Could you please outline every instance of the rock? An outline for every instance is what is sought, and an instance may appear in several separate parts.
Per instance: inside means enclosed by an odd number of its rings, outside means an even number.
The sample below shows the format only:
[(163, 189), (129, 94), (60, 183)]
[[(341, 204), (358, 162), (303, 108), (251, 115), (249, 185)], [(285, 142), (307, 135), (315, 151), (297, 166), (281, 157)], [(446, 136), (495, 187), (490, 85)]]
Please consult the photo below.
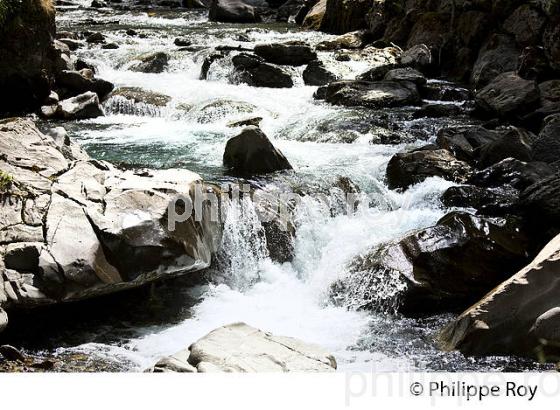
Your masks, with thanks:
[(366, 45), (367, 37), (367, 31), (363, 30), (358, 30), (341, 35), (331, 40), (326, 40), (321, 42), (317, 44), (316, 49), (322, 51), (334, 51), (344, 49), (358, 49), (362, 48)]
[(255, 23), (260, 21), (260, 18), (254, 7), (241, 0), (212, 0), (210, 4), (209, 19), (211, 21), (234, 23)]
[(540, 83), (538, 87), (540, 96), (540, 106), (537, 110), (536, 113), (543, 118), (549, 115), (560, 113), (560, 80), (551, 80)]
[(445, 350), (458, 350), (467, 355), (519, 355), (536, 357), (543, 338), (555, 348), (556, 356), (559, 352), (558, 345), (560, 341), (560, 318), (558, 312), (558, 298), (560, 294), (560, 282), (558, 278), (560, 271), (560, 236), (557, 236), (548, 243), (532, 262), (497, 287), (444, 328), (439, 337), (440, 343)]
[(494, 188), (484, 188), (468, 185), (454, 186), (447, 189), (441, 197), (442, 204), (448, 207), (456, 207), (473, 208), (477, 210), (479, 214), (485, 215), (502, 216), (506, 214), (514, 205), (517, 201), (519, 196), (519, 191), (512, 187), (506, 186)]
[(525, 162), (511, 158), (507, 158), (483, 170), (475, 172), (469, 182), (478, 186), (487, 187), (500, 187), (504, 185), (508, 185), (520, 190), (522, 190), (535, 183), (551, 175), (555, 171), (548, 165), (541, 162)]
[(412, 68), (397, 68), (387, 72), (384, 78), (385, 81), (405, 81), (413, 83), (419, 86), (426, 84), (427, 81), (423, 74), (416, 70)]
[(423, 118), (427, 117), (432, 118), (451, 117), (460, 115), (464, 112), (461, 107), (455, 104), (426, 104), (418, 110), (414, 112), (413, 117), (416, 118)]
[(261, 122), (263, 121), (263, 117), (249, 117), (247, 118), (230, 122), (227, 125), (227, 127), (232, 128), (242, 127), (246, 127), (250, 126), (259, 127)]
[(499, 133), (489, 130), (480, 126), (467, 126), (453, 127), (442, 128), (439, 132), (437, 138), (437, 144), (438, 146), (451, 152), (457, 159), (473, 164), (478, 158), (478, 149), (482, 146), (492, 142), (499, 138)]
[(121, 47), (116, 43), (106, 43), (108, 44), (103, 44), (101, 47), (102, 49), (111, 50), (117, 49)]
[(543, 45), (545, 53), (549, 60), (551, 67), (555, 70), (560, 70), (560, 18), (556, 17), (556, 18), (550, 20), (546, 26), (543, 35)]
[(541, 47), (525, 47), (522, 52), (519, 58), (519, 62), (517, 70), (518, 75), (523, 78), (529, 80), (542, 81), (553, 77), (553, 74), (543, 48)]
[(149, 73), (161, 73), (165, 70), (169, 63), (169, 57), (166, 53), (162, 52), (156, 52), (139, 57), (139, 62), (131, 67), (131, 70), (140, 72)]
[(302, 23), (303, 27), (310, 30), (320, 30), (325, 14), (327, 5), (327, 0), (319, 0), (309, 11), (306, 15)]
[(289, 0), (287, 1), (281, 0), (278, 8), (278, 12), (276, 20), (279, 21), (286, 22), (294, 20), (296, 24), (301, 25), (305, 16), (310, 8), (307, 4), (308, 2), (305, 0)]
[(197, 369), (193, 366), (188, 363), (188, 361), (190, 354), (190, 350), (183, 350), (171, 356), (163, 358), (157, 362), (153, 369), (154, 374), (155, 373), (171, 372), (178, 373), (196, 373)]
[(546, 124), (540, 133), (537, 139), (533, 142), (532, 147), (533, 159), (536, 161), (540, 161), (552, 164), (560, 159), (560, 115), (556, 115), (557, 119)]
[(345, 0), (330, 0), (326, 2), (325, 13), (321, 23), (320, 29), (325, 32), (337, 34), (342, 34), (367, 28), (366, 16), (371, 7), (371, 1), (367, 0), (355, 0), (351, 1)]
[(225, 54), (221, 53), (213, 53), (205, 58), (202, 65), (201, 69), (201, 73), (199, 78), (202, 80), (207, 80), (210, 69), (213, 63), (218, 60), (225, 58)]
[(554, 235), (560, 232), (560, 175), (557, 171), (555, 174), (550, 174), (546, 177), (535, 178), (534, 183), (526, 188), (521, 194), (517, 206), (520, 211), (533, 226), (538, 229), (542, 229), (543, 233), (549, 231)]
[(293, 81), (290, 74), (281, 68), (265, 62), (264, 60), (258, 57), (242, 53), (233, 57), (232, 61), (238, 75), (240, 81), (252, 86), (259, 87), (282, 88), (289, 88), (293, 87)]
[(192, 43), (189, 39), (185, 38), (175, 38), (174, 42), (174, 46), (175, 45), (179, 47), (187, 47), (192, 45)]
[(111, 93), (110, 97), (121, 97), (131, 101), (135, 103), (139, 103), (156, 106), (157, 107), (164, 107), (171, 101), (171, 97), (163, 94), (152, 91), (145, 90), (141, 88), (137, 87), (119, 87)]
[(463, 183), (467, 181), (472, 172), (471, 167), (466, 163), (455, 158), (446, 150), (440, 149), (435, 150), (415, 151), (407, 153), (400, 153), (392, 157), (387, 166), (387, 182), (389, 189), (403, 188), (405, 189), (412, 185), (419, 183), (430, 177), (437, 176), (458, 183)]
[(203, 183), (199, 176), (184, 170), (145, 171), (140, 175), (130, 171), (119, 171), (106, 162), (92, 160), (68, 139), (63, 137), (60, 141), (39, 132), (31, 121), (19, 118), (0, 121), (0, 150), (5, 154), (0, 161), (0, 169), (18, 183), (12, 189), (20, 189), (18, 202), (4, 202), (0, 208), (0, 242), (2, 249), (0, 264), (4, 269), (0, 281), (7, 293), (0, 292), (0, 308), (18, 309), (89, 298), (140, 286), (156, 280), (174, 277), (207, 268), (220, 242), (221, 222), (211, 220), (211, 206), (207, 204), (197, 211), (196, 218), (179, 217), (185, 212), (185, 201), (176, 201), (178, 195), (193, 201), (197, 195), (216, 193)]
[(305, 343), (293, 338), (277, 336), (259, 330), (242, 323), (235, 323), (215, 330), (191, 345), (189, 363), (197, 368), (198, 372), (251, 372), (333, 372), (336, 368), (336, 362), (333, 356), (318, 346)]
[(254, 48), (255, 54), (268, 62), (273, 64), (299, 66), (307, 64), (317, 59), (317, 55), (308, 44), (298, 42), (287, 42), (289, 43), (257, 44)]
[(4, 345), (0, 346), (0, 354), (5, 360), (10, 361), (19, 361), (23, 362), (25, 361), (25, 357), (19, 350), (14, 347), (10, 345)]
[[(4, 95), (10, 97), (0, 99), (0, 116), (4, 117), (10, 113), (15, 114), (32, 111), (38, 108), (49, 94), (54, 75), (62, 59), (61, 52), (54, 47), (53, 41), (55, 34), (55, 11), (52, 2), (39, 0), (25, 0), (12, 3), (12, 17), (3, 16), (0, 24), (0, 89)], [(3, 1), (2, 6), (3, 13), (7, 3)]]
[(397, 241), (384, 244), (357, 258), (350, 264), (348, 277), (333, 288), (335, 298), (355, 309), (366, 309), (390, 312), (399, 311), (405, 314), (416, 316), (435, 311), (464, 308), (482, 296), (526, 263), (527, 239), (519, 230), (516, 220), (482, 217), (459, 212), (452, 212), (441, 219), (435, 226), (414, 232)]
[(105, 80), (93, 78), (93, 73), (86, 69), (81, 71), (72, 71), (64, 70), (58, 73), (56, 77), (56, 80), (58, 87), (64, 87), (68, 94), (67, 96), (71, 97), (79, 95), (89, 91), (95, 92), (102, 101), (114, 88), (113, 84)]
[(101, 44), (106, 42), (105, 37), (102, 33), (98, 32), (94, 32), (94, 33), (89, 34), (86, 39), (86, 42), (92, 44)]
[(0, 333), (7, 327), (8, 323), (8, 317), (5, 311), (0, 307)]
[(101, 108), (98, 95), (93, 92), (86, 92), (86, 93), (61, 101), (58, 105), (54, 114), (54, 117), (67, 120), (82, 119), (94, 118), (105, 115), (102, 108)]
[(489, 38), (480, 50), (478, 57), (473, 67), (471, 77), (471, 83), (475, 88), (479, 89), (485, 86), (497, 76), (503, 73), (513, 71), (517, 69), (520, 51), (512, 38), (506, 35), (495, 34)]
[(532, 133), (516, 127), (512, 127), (499, 134), (501, 134), (498, 138), (480, 147), (478, 163), (478, 168), (486, 168), (499, 162), (507, 158), (513, 158), (522, 161), (527, 162), (531, 161), (533, 157), (531, 144), (536, 138)]
[(74, 51), (80, 48), (84, 45), (81, 41), (67, 38), (61, 38), (57, 40), (63, 43), (68, 47), (70, 51)]
[(387, 107), (414, 105), (420, 101), (419, 93), (416, 87), (413, 83), (405, 82), (380, 81), (378, 82), (356, 81), (339, 81), (328, 84), (326, 91), (326, 101), (332, 104), (348, 106), (361, 106), (376, 109)]
[(363, 81), (380, 81), (384, 79), (388, 72), (395, 69), (401, 68), (400, 64), (382, 64), (384, 65), (379, 65), (370, 69), (362, 74), (358, 75), (357, 79)]
[(401, 55), (400, 60), (402, 65), (408, 66), (422, 70), (428, 67), (432, 64), (432, 55), (429, 47), (424, 44), (417, 44), (408, 49)]
[(475, 99), (477, 106), (486, 113), (504, 118), (514, 118), (529, 112), (539, 101), (539, 91), (535, 82), (530, 80), (525, 80), (520, 77), (514, 72), (508, 72), (499, 75), (489, 84), (477, 93)]
[(247, 127), (237, 136), (232, 138), (227, 142), (223, 158), (224, 167), (236, 174), (245, 175), (250, 175), (263, 174), (283, 170), (292, 169), (291, 165), (284, 155), (277, 149), (272, 144), (263, 132), (258, 127)]
[(338, 80), (338, 77), (333, 73), (326, 69), (322, 61), (316, 60), (309, 63), (303, 73), (303, 78), (306, 85), (313, 86), (323, 86)]
[(528, 4), (523, 4), (514, 11), (504, 22), (503, 27), (506, 32), (514, 36), (517, 42), (521, 46), (527, 46), (535, 44), (540, 41), (541, 35), (546, 19), (537, 9)]
[(448, 33), (449, 27), (449, 16), (435, 12), (427, 12), (420, 15), (412, 27), (407, 43), (407, 49), (417, 45), (425, 45), (432, 50), (439, 50)]

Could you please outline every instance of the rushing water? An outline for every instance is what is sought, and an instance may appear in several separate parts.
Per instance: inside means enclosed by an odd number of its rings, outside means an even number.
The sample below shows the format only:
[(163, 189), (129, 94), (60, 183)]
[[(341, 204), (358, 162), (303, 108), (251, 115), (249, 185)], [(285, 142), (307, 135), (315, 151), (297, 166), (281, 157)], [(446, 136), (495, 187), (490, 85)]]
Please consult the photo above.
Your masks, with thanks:
[[(71, 136), (85, 146), (92, 156), (121, 163), (158, 168), (178, 167), (191, 169), (211, 181), (227, 181), (220, 162), (226, 141), (240, 130), (227, 127), (228, 122), (252, 115), (263, 117), (262, 128), (294, 165), (295, 171), (257, 181), (262, 185), (305, 193), (295, 213), (297, 229), (294, 261), (283, 265), (269, 260), (264, 234), (250, 199), (231, 205), (226, 221), (221, 261), (212, 272), (223, 279), (192, 287), (175, 280), (156, 289), (157, 304), (133, 298), (131, 304), (113, 302), (98, 309), (96, 317), (88, 316), (49, 332), (48, 350), (62, 356), (83, 353), (120, 369), (143, 370), (165, 355), (175, 353), (216, 327), (238, 321), (281, 335), (291, 336), (319, 344), (334, 353), (342, 370), (393, 371), (400, 369), (461, 370), (519, 369), (525, 366), (507, 358), (465, 359), (460, 354), (439, 352), (431, 338), (451, 317), (445, 315), (416, 319), (403, 318), (396, 314), (361, 312), (330, 303), (329, 287), (346, 273), (349, 262), (375, 245), (396, 238), (413, 229), (430, 226), (446, 213), (437, 197), (452, 184), (434, 177), (402, 193), (389, 191), (383, 182), (386, 164), (393, 154), (406, 146), (373, 144), (377, 136), (375, 125), (389, 115), (395, 128), (412, 136), (412, 145), (421, 145), (434, 138), (437, 128), (452, 120), (411, 121), (409, 110), (379, 112), (345, 109), (312, 100), (315, 88), (303, 86), (300, 69), (293, 69), (297, 87), (290, 89), (266, 89), (230, 84), (231, 66), (227, 58), (212, 65), (207, 82), (199, 80), (200, 68), (211, 47), (222, 45), (247, 47), (253, 43), (299, 39), (314, 44), (329, 37), (315, 32), (304, 32), (285, 25), (234, 26), (208, 23), (203, 12), (109, 12), (73, 9), (58, 14), (59, 30), (100, 31), (121, 48), (103, 51), (99, 46), (79, 49), (77, 55), (98, 67), (98, 76), (121, 86), (138, 87), (172, 97), (167, 107), (133, 106), (115, 98), (105, 103), (107, 117), (64, 124)], [(331, 205), (314, 197), (317, 192), (337, 195), (332, 186), (339, 176), (349, 177), (371, 200), (362, 203), (355, 214), (333, 213)], [(171, 56), (170, 66), (163, 74), (145, 74), (127, 70), (140, 54), (163, 50)], [(365, 62), (336, 62), (326, 53), (319, 56), (347, 79), (367, 69)], [(186, 37), (200, 50), (181, 50), (172, 43), (175, 37)], [(383, 283), (377, 291), (391, 294), (397, 285)], [(126, 35), (124, 30), (133, 28), (144, 37)], [(92, 24), (91, 17), (106, 24)]]

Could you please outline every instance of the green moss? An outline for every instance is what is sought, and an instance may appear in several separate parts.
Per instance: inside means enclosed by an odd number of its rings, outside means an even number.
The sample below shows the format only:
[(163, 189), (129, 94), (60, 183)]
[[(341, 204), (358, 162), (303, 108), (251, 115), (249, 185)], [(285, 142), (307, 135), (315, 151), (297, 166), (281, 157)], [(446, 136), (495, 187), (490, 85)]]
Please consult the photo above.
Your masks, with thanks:
[(0, 193), (4, 194), (8, 193), (11, 189), (13, 184), (14, 184), (14, 177), (9, 174), (5, 172), (0, 170)]

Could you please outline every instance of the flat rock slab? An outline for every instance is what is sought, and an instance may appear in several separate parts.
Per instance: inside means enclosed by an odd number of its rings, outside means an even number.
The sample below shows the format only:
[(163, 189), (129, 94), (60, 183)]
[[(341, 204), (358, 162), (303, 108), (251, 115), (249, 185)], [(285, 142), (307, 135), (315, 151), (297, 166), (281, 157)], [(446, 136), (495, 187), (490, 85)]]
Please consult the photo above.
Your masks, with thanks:
[(407, 82), (385, 81), (377, 81), (373, 82), (365, 81), (340, 81), (329, 84), (326, 91), (326, 101), (332, 104), (347, 106), (361, 106), (376, 109), (386, 107), (391, 107), (413, 105), (420, 102), (420, 97), (417, 88), (413, 83)]
[(333, 372), (336, 368), (336, 362), (333, 356), (321, 347), (289, 337), (275, 336), (252, 327), (244, 323), (236, 323), (216, 329), (193, 344), (190, 348), (190, 355), (188, 362), (200, 372)]

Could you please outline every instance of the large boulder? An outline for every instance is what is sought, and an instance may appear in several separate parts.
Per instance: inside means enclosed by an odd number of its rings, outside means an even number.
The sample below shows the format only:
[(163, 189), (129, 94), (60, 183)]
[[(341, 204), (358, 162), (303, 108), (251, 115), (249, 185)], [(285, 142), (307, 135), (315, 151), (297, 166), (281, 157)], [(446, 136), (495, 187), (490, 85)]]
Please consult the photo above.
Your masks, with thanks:
[(549, 232), (554, 235), (560, 232), (560, 174), (558, 172), (545, 178), (541, 178), (522, 192), (517, 206), (528, 221), (536, 228), (542, 229), (542, 233)]
[(257, 87), (280, 88), (291, 88), (294, 84), (290, 73), (280, 67), (268, 63), (263, 59), (259, 57), (243, 53), (233, 57), (232, 60), (238, 80), (249, 85)]
[(541, 131), (537, 139), (532, 144), (533, 157), (535, 161), (541, 161), (552, 164), (560, 160), (560, 115), (557, 115), (550, 118)]
[(146, 171), (140, 174), (118, 170), (106, 162), (94, 160), (66, 138), (56, 139), (40, 133), (31, 121), (22, 119), (0, 121), (0, 172), (8, 182), (2, 188), (5, 199), (0, 207), (0, 283), (0, 307), (13, 309), (83, 299), (136, 287), (153, 281), (182, 275), (208, 267), (220, 239), (221, 228), (219, 222), (211, 219), (209, 206), (204, 205), (196, 219), (185, 214), (187, 200), (193, 202), (196, 196), (210, 194), (198, 175), (185, 170)]
[(338, 76), (333, 73), (326, 68), (323, 62), (319, 60), (311, 61), (303, 72), (303, 77), (305, 85), (316, 86), (323, 86), (338, 80)]
[(481, 297), (526, 263), (527, 239), (519, 231), (517, 221), (500, 218), (487, 218), (454, 211), (442, 218), (435, 226), (414, 232), (397, 241), (386, 243), (359, 257), (350, 264), (348, 276), (333, 287), (334, 296), (355, 309), (396, 310), (412, 316), (443, 309), (463, 309)]
[(51, 0), (23, 0), (21, 1), (2, 1), (0, 11), (0, 88), (4, 97), (0, 99), (0, 114), (31, 111), (39, 107), (49, 95), (53, 81), (61, 60), (61, 53), (54, 47), (55, 21), (55, 11)]
[(223, 163), (226, 168), (235, 174), (244, 175), (250, 175), (263, 174), (283, 170), (292, 169), (291, 165), (284, 155), (277, 149), (272, 144), (265, 134), (257, 127), (252, 126), (246, 128), (238, 135), (232, 138), (227, 142), (223, 158)]
[(146, 54), (139, 57), (137, 62), (131, 66), (131, 70), (134, 71), (146, 73), (160, 73), (164, 72), (169, 63), (169, 57), (167, 53), (161, 52), (155, 52)]
[(530, 112), (539, 102), (539, 91), (536, 82), (531, 80), (526, 80), (520, 77), (514, 72), (508, 72), (499, 75), (485, 87), (476, 94), (475, 100), (478, 107), (488, 114), (504, 118), (514, 118)]
[(332, 104), (348, 106), (359, 106), (377, 109), (387, 107), (403, 106), (416, 104), (420, 102), (420, 97), (415, 84), (409, 82), (381, 81), (372, 82), (368, 81), (339, 81), (328, 84), (326, 91), (326, 101)]
[(327, 0), (319, 0), (308, 12), (305, 17), (302, 23), (303, 27), (312, 30), (320, 30), (325, 14), (327, 5)]
[(387, 184), (390, 189), (403, 188), (405, 189), (412, 185), (422, 182), (428, 177), (437, 176), (452, 181), (460, 183), (466, 182), (469, 178), (472, 172), (471, 167), (466, 163), (455, 158), (447, 150), (441, 149), (439, 150), (421, 150), (405, 153), (399, 153), (392, 157), (387, 166)]
[(507, 158), (489, 167), (474, 173), (469, 181), (472, 184), (483, 187), (501, 187), (506, 185), (522, 190), (554, 173), (554, 169), (547, 164), (542, 162), (525, 162), (512, 158)]
[(44, 117), (49, 118), (56, 118), (68, 120), (95, 118), (104, 115), (104, 112), (100, 104), (99, 98), (97, 94), (93, 92), (88, 92), (59, 102), (55, 105), (42, 107), (41, 111)]
[(410, 48), (414, 46), (423, 44), (427, 46), (432, 50), (439, 50), (443, 45), (449, 31), (450, 16), (444, 13), (428, 12), (420, 15), (413, 26), (410, 33), (406, 46)]
[(507, 35), (495, 34), (489, 38), (481, 48), (477, 59), (473, 67), (471, 75), (471, 84), (477, 88), (482, 88), (495, 78), (498, 75), (502, 73), (516, 70), (518, 66), (518, 60), (520, 53), (514, 39)]
[(507, 158), (513, 158), (522, 161), (527, 162), (531, 161), (533, 157), (531, 145), (536, 138), (534, 134), (520, 128), (512, 127), (502, 132), (499, 137), (494, 140), (487, 143), (480, 148), (478, 154), (478, 162), (477, 164), (479, 168), (486, 168), (499, 162)]
[(317, 55), (310, 46), (304, 43), (295, 41), (295, 42), (264, 44), (257, 44), (254, 48), (254, 53), (268, 62), (273, 64), (299, 66), (307, 64), (317, 59)]
[(529, 4), (523, 4), (516, 9), (504, 22), (503, 27), (506, 32), (514, 36), (518, 44), (522, 47), (537, 44), (540, 40), (543, 29), (546, 19), (544, 15), (536, 8)]
[(60, 91), (60, 88), (64, 88), (66, 92), (66, 97), (72, 97), (91, 91), (95, 92), (101, 100), (105, 99), (114, 89), (114, 85), (106, 80), (95, 78), (94, 79), (92, 71), (86, 69), (81, 71), (77, 71), (63, 70), (56, 75), (56, 84), (58, 89), (58, 93), (62, 98), (63, 96)]
[(495, 131), (489, 130), (481, 126), (460, 126), (458, 127), (450, 127), (442, 128), (438, 133), (436, 142), (438, 146), (449, 151), (458, 159), (472, 164), (476, 162), (479, 148), (494, 141), (499, 138), (499, 134)]
[(260, 18), (257, 12), (253, 6), (242, 0), (212, 0), (210, 5), (209, 18), (210, 21), (226, 22), (231, 23), (254, 23), (260, 21)]
[(447, 350), (458, 350), (467, 355), (519, 355), (543, 358), (538, 349), (546, 343), (546, 353), (557, 357), (560, 353), (560, 310), (558, 306), (560, 295), (560, 236), (557, 236), (547, 244), (532, 262), (497, 287), (444, 328), (439, 337), (442, 347)]
[(548, 23), (543, 34), (543, 44), (546, 55), (548, 58), (551, 66), (556, 70), (560, 70), (560, 18), (556, 17), (555, 19), (551, 19)]
[(325, 13), (320, 28), (321, 30), (329, 33), (342, 34), (353, 31), (367, 28), (366, 16), (371, 7), (371, 0), (328, 0), (326, 3)]
[(190, 346), (188, 351), (180, 352), (157, 364), (156, 368), (172, 371), (193, 371), (205, 373), (225, 372), (229, 373), (312, 372), (334, 372), (337, 366), (335, 358), (328, 352), (319, 346), (303, 342), (295, 338), (280, 336), (276, 336), (252, 327), (244, 323), (234, 323), (214, 330)]

